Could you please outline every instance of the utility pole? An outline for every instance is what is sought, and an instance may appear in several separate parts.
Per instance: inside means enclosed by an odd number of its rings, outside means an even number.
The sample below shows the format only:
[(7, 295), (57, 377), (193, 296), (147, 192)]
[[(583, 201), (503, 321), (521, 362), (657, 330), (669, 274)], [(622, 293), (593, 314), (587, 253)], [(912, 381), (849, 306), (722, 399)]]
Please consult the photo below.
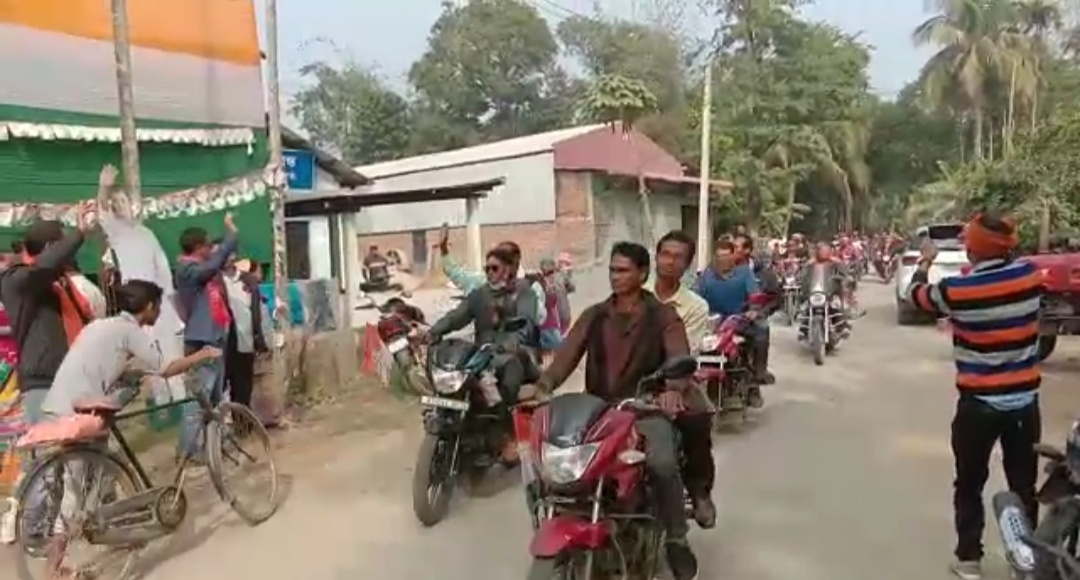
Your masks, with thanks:
[(275, 304), (275, 316), (280, 340), (275, 340), (275, 348), (280, 347), (273, 355), (273, 370), (275, 379), (282, 382), (284, 387), (280, 392), (284, 394), (288, 386), (287, 347), (290, 326), (285, 231), (285, 188), (282, 155), (280, 90), (278, 64), (278, 26), (276, 0), (265, 0), (265, 13), (266, 63), (269, 114), (268, 123), (268, 134), (270, 157), (270, 164), (274, 171), (274, 177), (271, 189), (271, 202), (273, 225), (273, 265)]
[(141, 183), (139, 167), (139, 156), (135, 117), (131, 66), (130, 43), (126, 0), (111, 0), (114, 49), (118, 95), (121, 137), (122, 159), (125, 192), (131, 205), (131, 217), (136, 220), (141, 220)]
[(711, 117), (712, 113), (712, 59), (710, 58), (706, 66), (703, 92), (700, 163), (699, 180), (699, 193), (697, 251), (698, 270), (704, 270), (707, 266), (712, 254), (710, 212)]

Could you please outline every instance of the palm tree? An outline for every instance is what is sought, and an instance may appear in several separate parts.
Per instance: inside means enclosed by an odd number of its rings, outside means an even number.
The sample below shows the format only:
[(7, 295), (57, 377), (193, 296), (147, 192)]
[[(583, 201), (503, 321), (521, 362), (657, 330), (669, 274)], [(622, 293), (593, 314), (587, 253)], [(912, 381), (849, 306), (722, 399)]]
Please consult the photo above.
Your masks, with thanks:
[(1038, 102), (1038, 86), (1040, 75), (1040, 64), (1042, 57), (1048, 50), (1046, 39), (1048, 35), (1061, 29), (1063, 25), (1063, 12), (1059, 0), (1021, 0), (1016, 5), (1018, 21), (1024, 31), (1033, 37), (1034, 45), (1030, 47), (1030, 53), (1033, 60), (1033, 70), (1035, 77), (1035, 85), (1031, 100), (1031, 127), (1033, 132), (1037, 124)]
[(938, 108), (959, 108), (973, 123), (973, 148), (976, 159), (984, 158), (984, 126), (989, 90), (993, 82), (1012, 77), (1012, 59), (1016, 58), (1015, 19), (1014, 5), (1008, 0), (935, 0), (940, 12), (918, 26), (912, 35), (916, 45), (934, 45), (939, 49), (922, 68), (920, 80), (928, 105)]

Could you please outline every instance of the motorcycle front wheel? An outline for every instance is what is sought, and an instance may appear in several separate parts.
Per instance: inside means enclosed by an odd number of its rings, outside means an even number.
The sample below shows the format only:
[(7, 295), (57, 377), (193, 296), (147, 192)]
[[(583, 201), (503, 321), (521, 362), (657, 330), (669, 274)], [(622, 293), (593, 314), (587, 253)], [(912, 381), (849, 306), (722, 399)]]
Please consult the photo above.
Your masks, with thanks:
[(455, 470), (453, 464), (454, 442), (431, 434), (426, 434), (420, 446), (412, 483), (413, 512), (424, 527), (432, 527), (445, 518), (448, 512), (455, 483)]
[(824, 365), (826, 350), (826, 346), (824, 336), (824, 329), (820, 322), (816, 322), (811, 326), (809, 341), (812, 351), (814, 363), (819, 366)]

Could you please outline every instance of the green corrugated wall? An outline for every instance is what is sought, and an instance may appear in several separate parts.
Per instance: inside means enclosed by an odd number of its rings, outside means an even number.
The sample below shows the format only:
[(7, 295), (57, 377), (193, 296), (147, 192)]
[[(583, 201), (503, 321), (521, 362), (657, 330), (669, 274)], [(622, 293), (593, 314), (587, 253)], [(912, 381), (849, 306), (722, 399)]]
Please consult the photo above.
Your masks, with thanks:
[[(0, 142), (0, 202), (61, 203), (93, 198), (96, 194), (99, 170), (106, 162), (122, 167), (120, 144), (72, 141), (48, 141), (36, 139), (12, 139)], [(263, 168), (268, 160), (267, 141), (264, 129), (256, 128), (257, 141), (250, 154), (247, 146), (211, 147), (165, 143), (140, 142), (140, 162), (143, 196), (150, 197), (206, 184), (224, 181)], [(241, 253), (262, 262), (270, 262), (272, 255), (272, 225), (268, 198), (262, 198), (232, 210), (241, 233)], [(11, 121), (117, 127), (117, 118), (0, 105), (0, 121)], [(205, 227), (213, 236), (221, 235), (224, 212), (220, 211), (197, 216), (147, 220), (147, 224), (157, 235), (172, 259), (178, 251), (177, 242), (181, 230), (191, 226)], [(80, 266), (87, 272), (96, 271), (100, 250), (95, 243), (80, 254)], [(5, 251), (12, 241), (21, 236), (21, 228), (0, 228), (0, 251)], [(183, 128), (197, 125), (140, 120), (138, 126), (152, 128)]]

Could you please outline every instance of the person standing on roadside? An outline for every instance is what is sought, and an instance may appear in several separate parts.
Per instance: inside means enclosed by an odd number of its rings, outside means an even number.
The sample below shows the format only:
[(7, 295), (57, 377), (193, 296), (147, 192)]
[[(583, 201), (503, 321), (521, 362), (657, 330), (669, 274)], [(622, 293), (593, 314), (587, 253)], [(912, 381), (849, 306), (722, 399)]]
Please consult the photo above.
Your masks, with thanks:
[(980, 580), (983, 552), (982, 535), (985, 523), (983, 492), (989, 473), (989, 462), (994, 446), (1000, 442), (1005, 474), (1010, 490), (1020, 496), (1034, 526), (1039, 512), (1035, 497), (1038, 461), (1033, 446), (1041, 437), (1041, 417), (1038, 397), (1041, 375), (1038, 366), (1039, 313), (1042, 281), (1038, 270), (1031, 263), (1010, 258), (1018, 242), (1016, 227), (1010, 220), (983, 213), (966, 224), (963, 237), (972, 268), (967, 274), (943, 279), (935, 285), (928, 282), (928, 273), (938, 249), (927, 239), (921, 248), (921, 257), (907, 293), (912, 303), (928, 313), (951, 318), (957, 385), (959, 396), (952, 425), (951, 444), (955, 462), (954, 519), (957, 541), (952, 572), (964, 580)]
[(572, 310), (570, 300), (570, 295), (577, 291), (573, 281), (572, 270), (572, 261), (568, 253), (563, 252), (558, 255), (557, 262), (557, 272), (556, 276), (557, 284), (556, 288), (559, 293), (558, 311), (559, 315), (559, 323), (561, 335), (565, 336), (569, 329), (572, 316)]
[[(175, 274), (177, 301), (184, 324), (184, 354), (190, 354), (207, 347), (224, 351), (233, 321), (223, 274), (228, 258), (236, 252), (238, 245), (237, 229), (231, 213), (226, 213), (224, 220), (226, 234), (219, 245), (215, 246), (204, 229), (195, 227), (184, 230), (179, 241), (182, 253)], [(200, 411), (194, 403), (185, 404), (178, 455), (200, 460), (197, 436), (199, 428)], [(224, 360), (218, 357), (212, 363), (199, 367), (195, 372), (196, 380), (215, 406), (222, 398), (225, 375)]]
[(560, 282), (555, 260), (545, 257), (540, 264), (541, 270), (538, 280), (544, 290), (546, 315), (543, 324), (539, 327), (540, 353), (541, 360), (545, 360), (561, 343), (563, 338), (563, 333), (561, 329), (560, 304), (560, 295), (565, 301), (565, 294), (559, 286)]
[(251, 408), (254, 383), (256, 356), (268, 352), (267, 344), (263, 331), (262, 308), (261, 295), (258, 283), (252, 271), (253, 265), (250, 260), (235, 261), (235, 256), (229, 256), (224, 272), (224, 280), (230, 308), (233, 319), (224, 353), (225, 359), (225, 382), (230, 400)]
[[(85, 205), (81, 205), (78, 215), (78, 229), (66, 234), (60, 221), (51, 220), (34, 222), (25, 233), (20, 260), (0, 273), (0, 298), (8, 315), (17, 352), (17, 371), (20, 393), (19, 400), (25, 426), (32, 426), (45, 421), (44, 403), (71, 343), (91, 316), (89, 308), (66, 274), (83, 242), (85, 232), (91, 228)], [(24, 523), (27, 550), (34, 555), (42, 555), (46, 546), (47, 521), (41, 514), (45, 504), (45, 488), (29, 489)], [(102, 183), (115, 178), (115, 174), (103, 170), (100, 179)], [(33, 466), (25, 463), (21, 477), (30, 472)], [(32, 461), (32, 455), (25, 459)]]
[[(87, 323), (92, 316), (86, 303), (65, 273), (74, 262), (76, 254), (84, 242), (84, 234), (90, 227), (84, 205), (79, 214), (79, 228), (66, 234), (59, 220), (39, 221), (31, 225), (25, 235), (21, 259), (0, 274), (0, 297), (11, 321), (15, 341), (19, 354), (18, 371), (25, 422), (31, 426), (42, 420), (41, 406), (74, 336), (82, 328), (74, 323), (81, 315)], [(103, 172), (101, 180), (116, 178)], [(71, 312), (80, 307), (80, 312)]]

